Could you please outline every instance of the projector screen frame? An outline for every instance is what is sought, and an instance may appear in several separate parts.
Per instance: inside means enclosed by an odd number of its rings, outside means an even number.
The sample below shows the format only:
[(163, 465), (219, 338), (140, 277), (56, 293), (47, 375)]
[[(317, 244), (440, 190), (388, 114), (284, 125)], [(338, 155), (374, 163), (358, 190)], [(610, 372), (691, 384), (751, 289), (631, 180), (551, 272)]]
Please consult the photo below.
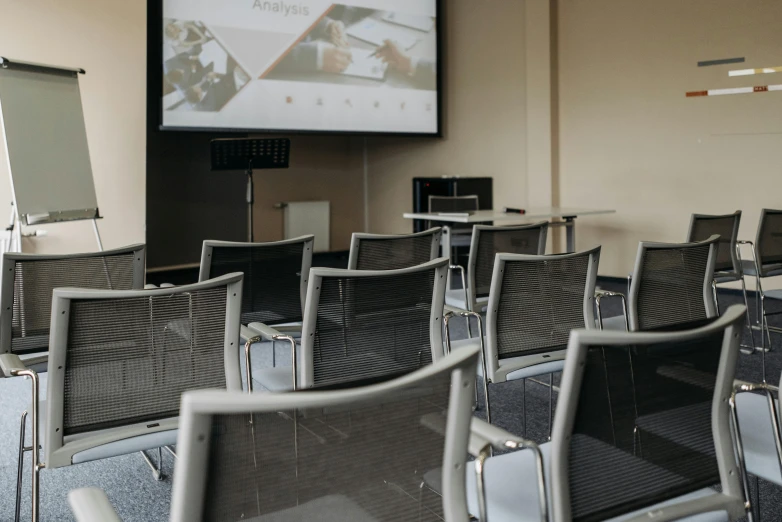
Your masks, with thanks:
[[(157, 130), (167, 133), (171, 132), (231, 134), (298, 135), (313, 135), (332, 136), (336, 135), (351, 136), (412, 137), (444, 138), (444, 131), (444, 59), (445, 55), (444, 48), (445, 41), (444, 28), (444, 0), (435, 0), (436, 15), (435, 22), (436, 37), (437, 105), (437, 131), (432, 133), (383, 131), (282, 129), (268, 128), (187, 127), (163, 125), (164, 113), (163, 96), (161, 88), (163, 81), (163, 50), (164, 0), (147, 0), (147, 60), (148, 64), (147, 79), (147, 92), (148, 114), (156, 113), (157, 117)], [(155, 69), (151, 70), (152, 65)]]

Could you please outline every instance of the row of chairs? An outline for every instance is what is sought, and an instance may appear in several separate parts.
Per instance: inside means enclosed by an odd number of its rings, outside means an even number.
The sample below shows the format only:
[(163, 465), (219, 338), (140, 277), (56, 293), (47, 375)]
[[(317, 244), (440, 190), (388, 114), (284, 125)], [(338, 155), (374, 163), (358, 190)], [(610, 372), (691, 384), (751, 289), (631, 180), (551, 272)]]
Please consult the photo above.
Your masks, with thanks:
[[(431, 520), (468, 521), (470, 512), (482, 520), (642, 520), (679, 520), (706, 513), (696, 520), (735, 520), (746, 514), (746, 485), (732, 446), (729, 403), (745, 310), (737, 305), (716, 321), (680, 332), (618, 332), (577, 330), (571, 334), (553, 440), (540, 446), (471, 417), (472, 389), (479, 356), (477, 348), (462, 350), (401, 378), (358, 389), (280, 394), (248, 394), (225, 392), (187, 392), (183, 397), (171, 520)], [(90, 489), (72, 492), (70, 501), (78, 522), (119, 521), (104, 493)], [(442, 497), (427, 501), (426, 470), (438, 470)], [(491, 456), (491, 448), (523, 451)], [(720, 492), (705, 486), (719, 484)]]
[[(359, 237), (354, 238), (355, 249), (351, 248), (351, 267), (365, 268), (359, 272), (351, 272), (323, 269), (313, 269), (308, 275), (304, 267), (309, 265), (306, 259), (308, 250), (311, 256), (311, 237), (307, 250), (307, 237), (301, 241), (301, 255), (297, 251), (289, 256), (287, 261), (279, 264), (288, 267), (302, 267), (295, 278), (289, 278), (291, 282), (295, 280), (299, 303), (301, 303), (302, 288), (306, 288), (305, 308), (301, 330), (302, 358), (302, 369), (297, 373), (295, 363), (297, 359), (294, 348), (294, 372), (292, 376), (293, 388), (314, 387), (343, 386), (346, 380), (364, 384), (375, 379), (384, 379), (394, 376), (404, 375), (442, 357), (442, 338), (438, 337), (439, 327), (437, 322), (443, 320), (442, 313), (437, 311), (444, 299), (447, 264), (446, 260), (430, 261), (422, 267), (416, 267), (398, 268), (394, 272), (366, 271), (371, 263), (361, 261), (361, 252), (374, 255), (378, 262), (387, 262), (393, 259), (403, 264), (402, 257), (406, 258), (408, 263), (416, 263), (420, 261), (411, 254), (400, 255), (400, 252), (416, 252), (415, 248), (406, 249), (391, 245), (390, 240), (403, 240), (416, 244), (428, 243), (428, 248), (417, 248), (421, 253), (425, 252), (430, 260), (434, 255), (434, 248), (439, 232), (436, 230), (413, 237), (399, 238), (385, 238), (377, 236)], [(194, 309), (204, 308), (199, 299), (193, 299), (193, 288), (183, 287), (179, 289), (146, 290), (151, 294), (146, 295), (137, 291), (129, 294), (142, 300), (159, 296), (173, 296), (182, 293), (188, 295), (188, 312), (184, 318), (174, 314), (149, 311), (153, 345), (155, 332), (162, 328), (164, 345), (175, 344), (166, 335), (172, 336), (180, 341), (188, 341), (192, 344), (194, 339), (200, 336), (193, 325), (203, 321), (194, 314)], [(517, 289), (516, 294), (534, 298), (535, 290), (540, 294), (544, 282), (554, 287), (551, 283), (557, 277), (551, 277), (578, 271), (576, 266), (565, 266), (555, 267), (554, 262), (560, 260), (568, 261), (572, 265), (579, 255), (583, 258), (584, 253), (568, 256), (539, 256), (540, 259), (525, 259), (520, 256), (515, 260), (511, 254), (504, 262), (517, 261), (523, 267), (526, 260), (531, 268), (535, 261), (545, 269), (528, 268), (526, 273), (519, 273), (512, 277), (508, 276), (510, 283), (517, 283), (525, 277), (530, 276), (527, 281), (537, 279), (537, 288)], [(241, 329), (243, 336), (247, 339), (247, 332), (263, 334), (254, 337), (291, 340), (295, 348), (296, 342), (292, 336), (286, 336), (279, 331), (270, 330), (267, 324), (258, 322), (249, 322), (254, 318), (244, 315), (253, 311), (244, 305), (249, 283), (253, 285), (253, 278), (249, 277), (247, 271), (243, 270), (245, 274), (244, 280), (239, 276), (222, 276), (230, 278), (235, 290), (241, 285), (243, 292), (239, 292), (239, 302), (235, 291), (230, 307), (235, 316), (241, 315), (241, 322), (248, 326)], [(246, 261), (246, 255), (251, 249), (246, 245), (218, 245), (204, 246), (204, 257), (205, 261), (202, 265), (202, 278), (205, 263), (210, 267), (209, 277), (218, 276), (220, 269), (227, 270), (229, 266), (234, 266), (238, 263), (248, 263), (248, 267), (252, 270), (252, 259)], [(595, 324), (594, 315), (591, 319), (586, 309), (591, 307), (593, 292), (587, 291), (588, 284), (574, 285), (572, 281), (564, 285), (566, 290), (577, 297), (571, 301), (578, 302), (586, 319), (581, 326), (594, 329)], [(225, 366), (233, 368), (239, 359), (236, 348), (228, 348), (229, 339), (238, 339), (238, 327), (235, 335), (226, 327), (224, 331), (225, 350), (224, 357)], [(406, 351), (407, 360), (403, 356), (401, 365), (389, 365), (389, 359), (377, 359), (377, 353), (387, 354), (401, 346), (410, 344), (418, 348)], [(114, 346), (93, 345), (85, 360), (89, 364), (101, 364), (100, 356), (106, 348), (122, 348), (121, 343)], [(395, 341), (387, 346), (376, 346), (347, 354), (347, 347), (359, 347), (376, 342), (376, 339), (388, 338), (390, 333)], [(714, 260), (716, 238), (705, 244), (690, 246), (686, 248), (706, 248), (710, 253), (707, 257)], [(590, 260), (585, 265), (592, 265), (593, 274), (596, 275), (598, 250), (587, 253)], [(108, 308), (106, 301), (101, 303), (94, 304), (91, 313), (97, 316)], [(287, 317), (282, 313), (265, 321), (272, 323), (296, 318)], [(339, 357), (333, 358), (331, 367), (322, 364), (332, 353), (339, 353)], [(256, 263), (255, 270), (259, 276), (268, 275), (268, 266), (264, 269), (259, 269)], [(426, 317), (412, 328), (410, 319), (414, 317)], [(63, 294), (61, 299), (69, 299), (68, 291), (59, 291), (55, 292), (55, 303), (59, 292)], [(535, 322), (517, 318), (508, 322), (508, 327), (514, 321), (526, 324)], [(294, 248), (296, 241), (273, 246)], [(53, 307), (52, 326), (54, 326), (54, 318), (61, 309)], [(125, 345), (128, 352), (134, 352), (136, 344)], [(500, 261), (500, 255), (492, 269), (497, 276), (497, 265)], [(403, 334), (409, 336), (396, 343), (396, 337)], [(350, 375), (345, 379), (344, 371), (355, 371), (355, 375)], [(500, 273), (511, 272), (510, 267), (500, 268)], [(266, 262), (274, 264), (273, 256), (267, 256)], [(398, 354), (394, 353), (393, 363), (399, 363)], [(175, 367), (182, 362), (175, 358), (175, 362), (170, 367)], [(97, 334), (93, 333), (89, 341), (94, 343)], [(251, 386), (252, 376), (248, 373), (247, 382)], [(481, 354), (491, 352), (489, 347), (487, 350), (479, 350)], [(490, 309), (492, 300), (491, 295), (487, 301)], [(401, 320), (390, 325), (388, 321), (393, 321), (397, 318)], [(76, 295), (81, 295), (81, 291), (69, 291)], [(159, 320), (156, 328), (154, 320), (157, 315)], [(483, 365), (484, 372), (492, 364)], [(529, 298), (525, 305), (532, 308)], [(287, 325), (296, 330), (297, 324)], [(72, 370), (69, 357), (68, 371)], [(223, 316), (224, 320), (229, 315), (226, 311)], [(565, 334), (565, 343), (569, 333), (569, 329)], [(594, 277), (592, 277), (592, 289), (594, 289)], [(487, 320), (491, 326), (491, 314)], [(226, 263), (231, 254), (235, 256)], [(701, 302), (707, 303), (711, 299), (705, 299)], [(68, 322), (74, 319), (63, 319), (72, 327)], [(473, 242), (477, 232), (473, 231)], [(251, 366), (247, 360), (248, 372)], [(706, 279), (701, 276), (701, 284)], [(269, 331), (274, 333), (264, 337)], [(194, 357), (191, 352), (191, 364)], [(384, 367), (390, 371), (381, 371)], [(17, 373), (24, 370), (17, 368)], [(537, 243), (536, 250), (541, 247)], [(553, 324), (557, 321), (549, 319)], [(637, 277), (634, 282), (642, 279)], [(63, 329), (61, 324), (57, 329)], [(167, 357), (162, 357), (163, 363)], [(233, 372), (234, 379), (237, 372)], [(118, 299), (123, 296), (114, 296)], [(677, 252), (681, 255), (681, 249)]]

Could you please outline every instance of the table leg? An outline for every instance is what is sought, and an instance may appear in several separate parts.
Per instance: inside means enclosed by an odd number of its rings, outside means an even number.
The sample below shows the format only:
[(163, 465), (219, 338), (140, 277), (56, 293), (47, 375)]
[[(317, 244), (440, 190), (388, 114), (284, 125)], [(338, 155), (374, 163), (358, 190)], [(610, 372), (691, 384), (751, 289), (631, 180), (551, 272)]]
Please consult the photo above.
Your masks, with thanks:
[(566, 250), (568, 253), (572, 253), (576, 252), (576, 246), (575, 223), (575, 217), (565, 217), (566, 239)]

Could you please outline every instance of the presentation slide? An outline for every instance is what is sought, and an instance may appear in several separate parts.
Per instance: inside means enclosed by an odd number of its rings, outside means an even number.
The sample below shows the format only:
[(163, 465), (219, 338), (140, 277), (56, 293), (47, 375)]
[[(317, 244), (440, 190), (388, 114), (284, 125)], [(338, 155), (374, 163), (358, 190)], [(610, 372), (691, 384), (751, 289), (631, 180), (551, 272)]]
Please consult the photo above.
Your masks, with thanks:
[(356, 0), (337, 4), (322, 0), (163, 0), (163, 128), (190, 129), (282, 130), (324, 132), (358, 132), (438, 134), (437, 58), (438, 50), (436, 0)]

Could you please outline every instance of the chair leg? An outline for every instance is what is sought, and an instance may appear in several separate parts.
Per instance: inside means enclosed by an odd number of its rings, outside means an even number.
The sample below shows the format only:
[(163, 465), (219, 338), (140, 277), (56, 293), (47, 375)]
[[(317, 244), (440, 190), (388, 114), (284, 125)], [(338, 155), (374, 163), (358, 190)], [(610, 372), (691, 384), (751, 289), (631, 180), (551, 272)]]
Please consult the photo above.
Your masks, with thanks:
[(490, 398), (489, 397), (489, 383), (486, 381), (484, 381), (485, 406), (486, 410), (486, 418), (488, 423), (491, 424)]
[(522, 407), (523, 429), (523, 435), (526, 439), (527, 435), (527, 430), (526, 407), (526, 379), (522, 379)]
[(550, 372), (549, 377), (549, 403), (548, 434), (548, 439), (550, 442), (552, 435), (553, 408), (553, 378), (554, 374)]
[(18, 456), (18, 463), (17, 480), (15, 506), (15, 516), (14, 521), (19, 522), (20, 518), (22, 488), (23, 476), (25, 444), (26, 426), (26, 421), (28, 412), (24, 411), (21, 416), (19, 445)]
[(712, 280), (712, 284), (711, 282), (712, 288), (713, 298), (715, 306), (715, 309), (718, 317), (721, 315), (720, 310), (717, 291), (717, 286), (716, 281)]
[(157, 467), (147, 455), (145, 451), (140, 451), (141, 454), (145, 461), (152, 470), (153, 476), (157, 481), (161, 481), (165, 478), (162, 472), (162, 448), (158, 448), (158, 462)]
[(755, 489), (754, 501), (752, 507), (753, 513), (755, 514), (757, 522), (761, 521), (760, 495), (759, 484), (759, 479), (756, 474), (754, 477), (754, 491)]
[(755, 344), (754, 337), (754, 331), (752, 326), (752, 322), (748, 304), (748, 299), (744, 276), (742, 275), (740, 279), (741, 282), (743, 299), (745, 304), (747, 320), (747, 328), (749, 332), (751, 341), (751, 350), (741, 349), (742, 353), (749, 354), (753, 354), (757, 348)]
[(478, 411), (479, 399), (477, 380), (477, 375), (476, 377), (475, 392), (473, 408), (473, 411)]

